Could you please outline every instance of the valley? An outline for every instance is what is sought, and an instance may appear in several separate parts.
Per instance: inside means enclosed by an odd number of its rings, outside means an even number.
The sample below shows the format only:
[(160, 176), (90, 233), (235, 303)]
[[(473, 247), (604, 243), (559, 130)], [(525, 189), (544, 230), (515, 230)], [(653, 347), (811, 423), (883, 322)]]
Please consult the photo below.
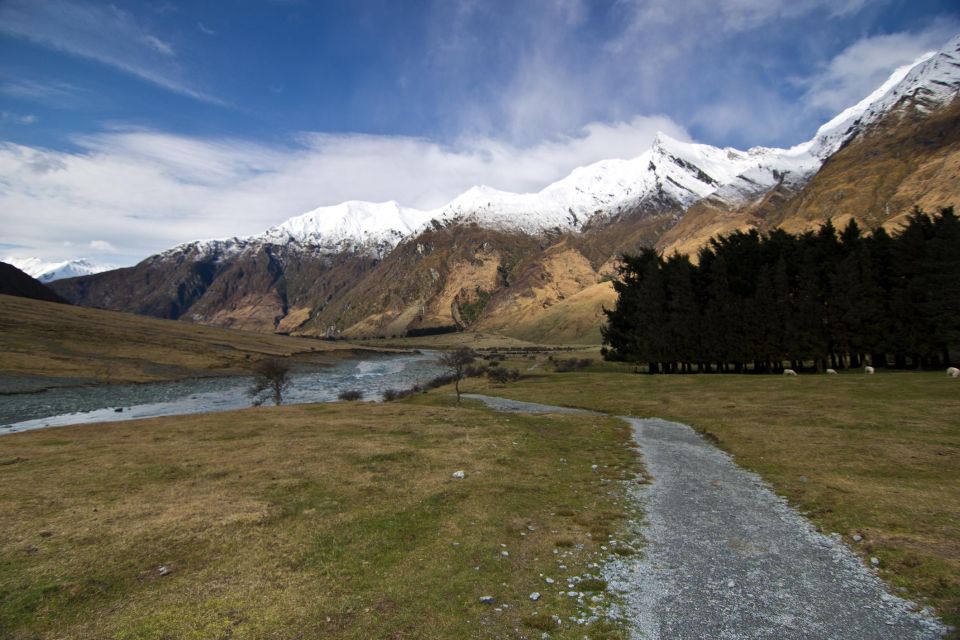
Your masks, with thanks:
[(436, 210), (416, 210), (392, 201), (377, 203), (354, 201), (318, 208), (277, 225), (257, 236), (187, 243), (148, 258), (132, 267), (50, 282), (55, 292), (73, 303), (211, 325), (318, 337), (389, 338), (449, 331), (497, 331), (511, 337), (549, 343), (597, 344), (604, 305), (609, 308), (614, 296), (605, 282), (615, 276), (619, 255), (652, 245), (667, 256), (676, 251), (693, 256), (715, 236), (753, 228), (765, 233), (779, 228), (794, 233), (815, 229), (829, 219), (840, 229), (853, 218), (867, 231), (881, 226), (895, 231), (917, 205), (933, 212), (958, 200), (958, 105), (954, 97), (960, 86), (960, 39), (954, 39), (940, 52), (897, 70), (874, 92), (824, 124), (811, 139), (784, 150), (757, 146), (746, 151), (692, 143), (658, 133), (650, 149), (630, 160), (605, 160), (579, 169), (536, 193), (516, 194), (478, 185)]
[(0, 2), (0, 44), (16, 63), (0, 81), (0, 219), (0, 514), (0, 639), (152, 640), (370, 639), (606, 640), (726, 638), (960, 640), (960, 62), (960, 16), (946, 3), (755, 6), (639, 3), (261, 3), (224, 12), (197, 3)]

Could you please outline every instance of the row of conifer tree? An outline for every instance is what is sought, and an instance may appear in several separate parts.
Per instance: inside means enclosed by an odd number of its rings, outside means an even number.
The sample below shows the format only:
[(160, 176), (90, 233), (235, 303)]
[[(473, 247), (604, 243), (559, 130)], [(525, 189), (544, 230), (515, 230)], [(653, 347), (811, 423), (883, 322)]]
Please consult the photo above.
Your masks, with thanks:
[(614, 283), (619, 299), (608, 315), (603, 332), (606, 358), (647, 364), (650, 372), (732, 371), (779, 372), (785, 367), (815, 369), (875, 366), (926, 368), (945, 366), (957, 358), (960, 345), (960, 223), (951, 206), (930, 217), (917, 208), (900, 230), (892, 235), (880, 227), (865, 235), (853, 219), (839, 232), (830, 221), (817, 230), (795, 235), (778, 229), (764, 235), (752, 230), (715, 238), (699, 252), (696, 263), (678, 253), (666, 258), (650, 248), (623, 257), (618, 279)]

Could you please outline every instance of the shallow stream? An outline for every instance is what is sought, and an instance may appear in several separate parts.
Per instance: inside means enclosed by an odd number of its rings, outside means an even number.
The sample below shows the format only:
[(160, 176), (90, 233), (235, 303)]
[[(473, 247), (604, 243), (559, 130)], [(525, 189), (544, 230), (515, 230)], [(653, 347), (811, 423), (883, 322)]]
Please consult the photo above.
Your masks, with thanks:
[[(252, 377), (231, 377), (190, 379), (172, 382), (54, 388), (38, 393), (13, 394), (0, 396), (0, 435), (34, 429), (67, 425), (232, 410), (251, 406), (251, 399), (247, 392), (252, 384)], [(433, 352), (372, 357), (367, 359), (346, 361), (330, 368), (291, 374), (292, 386), (284, 393), (284, 405), (335, 401), (341, 392), (349, 390), (363, 391), (363, 400), (381, 400), (384, 391), (391, 389), (404, 389), (418, 383), (424, 383), (443, 372)]]

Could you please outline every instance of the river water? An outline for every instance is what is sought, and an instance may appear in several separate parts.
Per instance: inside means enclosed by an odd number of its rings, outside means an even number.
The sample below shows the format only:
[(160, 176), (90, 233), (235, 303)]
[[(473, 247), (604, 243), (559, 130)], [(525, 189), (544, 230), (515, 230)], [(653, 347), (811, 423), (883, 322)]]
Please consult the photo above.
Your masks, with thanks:
[[(160, 383), (54, 388), (38, 393), (15, 394), (0, 396), (0, 435), (34, 429), (67, 425), (232, 410), (251, 406), (251, 399), (247, 392), (252, 384), (252, 377), (235, 376), (218, 378), (202, 378)], [(443, 372), (434, 352), (371, 357), (367, 359), (346, 361), (329, 368), (291, 374), (292, 385), (284, 394), (284, 405), (335, 401), (342, 391), (361, 390), (368, 401), (381, 400), (384, 391), (391, 389), (405, 389), (419, 383), (425, 383)]]

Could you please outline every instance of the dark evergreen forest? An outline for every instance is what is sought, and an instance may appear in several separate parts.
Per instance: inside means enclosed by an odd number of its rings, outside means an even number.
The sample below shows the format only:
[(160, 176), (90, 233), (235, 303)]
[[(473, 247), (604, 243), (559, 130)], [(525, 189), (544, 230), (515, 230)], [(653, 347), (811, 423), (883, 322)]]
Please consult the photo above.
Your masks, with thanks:
[(939, 368), (957, 360), (960, 347), (960, 223), (951, 206), (933, 217), (916, 209), (904, 227), (892, 236), (881, 227), (865, 235), (854, 220), (839, 232), (829, 221), (818, 230), (795, 235), (779, 230), (762, 235), (754, 230), (716, 238), (699, 252), (696, 265), (679, 253), (665, 258), (649, 247), (623, 258), (615, 288), (619, 296), (614, 309), (605, 311), (609, 321), (603, 329), (605, 358), (647, 364), (649, 372), (782, 372), (784, 368), (819, 370), (864, 366), (908, 368)]

